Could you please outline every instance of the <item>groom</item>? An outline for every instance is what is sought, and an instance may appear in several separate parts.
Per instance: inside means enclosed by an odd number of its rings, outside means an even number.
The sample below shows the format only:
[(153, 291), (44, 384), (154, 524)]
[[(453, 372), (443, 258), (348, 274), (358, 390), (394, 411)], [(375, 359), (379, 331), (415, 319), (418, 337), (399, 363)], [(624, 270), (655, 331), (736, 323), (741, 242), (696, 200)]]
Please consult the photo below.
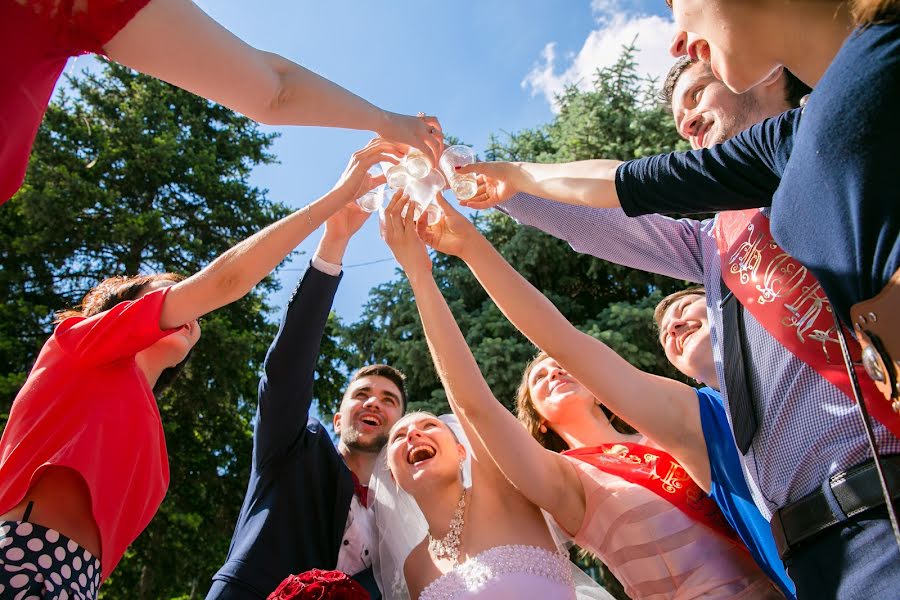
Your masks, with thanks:
[(306, 273), (288, 304), (281, 326), (268, 352), (260, 382), (250, 480), (225, 563), (214, 576), (207, 600), (264, 600), (287, 576), (312, 569), (341, 570), (360, 582), (376, 600), (381, 597), (372, 573), (373, 519), (366, 486), (380, 450), (385, 445), (390, 428), (404, 412), (406, 401), (403, 373), (387, 365), (371, 365), (358, 370), (352, 375), (332, 424), (340, 439), (336, 449), (325, 426), (309, 414), (313, 393), (314, 372), (327, 319), (341, 276), (341, 261), (348, 241), (369, 216), (352, 203), (326, 221), (325, 233)]

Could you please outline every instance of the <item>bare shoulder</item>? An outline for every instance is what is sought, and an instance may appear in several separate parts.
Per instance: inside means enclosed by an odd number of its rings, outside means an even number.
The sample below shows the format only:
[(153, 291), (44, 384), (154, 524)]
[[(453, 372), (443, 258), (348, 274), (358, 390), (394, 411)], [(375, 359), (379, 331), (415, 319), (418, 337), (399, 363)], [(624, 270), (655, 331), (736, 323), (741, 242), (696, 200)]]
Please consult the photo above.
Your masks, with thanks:
[(427, 537), (412, 550), (405, 560), (404, 567), (404, 575), (410, 595), (410, 598), (417, 599), (426, 586), (440, 574), (433, 562), (427, 548)]

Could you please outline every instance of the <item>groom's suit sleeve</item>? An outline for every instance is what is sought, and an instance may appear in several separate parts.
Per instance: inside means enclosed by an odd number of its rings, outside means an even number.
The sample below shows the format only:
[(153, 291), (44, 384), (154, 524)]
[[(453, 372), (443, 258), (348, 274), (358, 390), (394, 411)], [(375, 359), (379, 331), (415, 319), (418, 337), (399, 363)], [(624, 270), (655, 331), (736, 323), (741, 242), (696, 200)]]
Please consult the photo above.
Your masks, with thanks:
[(310, 264), (289, 302), (277, 333), (267, 353), (258, 390), (258, 404), (254, 437), (253, 458), (257, 470), (284, 455), (302, 441), (306, 433), (313, 393), (314, 376), (322, 338), (333, 301), (342, 273), (336, 276), (327, 275)]

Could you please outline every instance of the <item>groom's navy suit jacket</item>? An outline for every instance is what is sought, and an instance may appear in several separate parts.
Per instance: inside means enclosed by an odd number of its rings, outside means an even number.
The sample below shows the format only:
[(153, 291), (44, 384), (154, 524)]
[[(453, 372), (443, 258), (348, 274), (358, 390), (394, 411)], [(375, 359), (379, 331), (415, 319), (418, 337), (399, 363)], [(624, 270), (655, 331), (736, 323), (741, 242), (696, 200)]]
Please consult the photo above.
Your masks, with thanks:
[[(207, 600), (264, 599), (288, 576), (314, 568), (335, 569), (354, 489), (350, 471), (337, 451), (327, 431), (317, 419), (309, 417), (315, 368), (327, 319), (340, 278), (327, 275), (310, 266), (304, 275), (288, 305), (278, 333), (268, 351), (260, 381), (250, 480), (225, 563), (215, 575)], [(359, 574), (351, 574), (369, 590), (373, 598), (381, 598), (369, 569)]]

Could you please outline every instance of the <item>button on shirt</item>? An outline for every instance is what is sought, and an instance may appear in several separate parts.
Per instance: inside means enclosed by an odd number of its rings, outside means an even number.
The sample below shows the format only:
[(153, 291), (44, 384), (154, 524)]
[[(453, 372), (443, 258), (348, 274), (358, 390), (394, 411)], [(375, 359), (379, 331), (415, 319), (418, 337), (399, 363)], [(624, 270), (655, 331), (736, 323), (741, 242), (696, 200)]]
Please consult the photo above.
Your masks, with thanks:
[[(770, 336), (748, 311), (743, 311), (747, 347), (751, 356), (746, 365), (759, 428), (742, 463), (754, 501), (768, 520), (777, 508), (796, 500), (819, 488), (830, 475), (862, 462), (872, 456), (853, 401)], [(713, 232), (714, 220), (674, 219), (658, 215), (628, 218), (621, 209), (600, 209), (563, 204), (519, 193), (499, 208), (523, 224), (535, 227), (568, 242), (576, 251), (634, 268), (705, 285), (715, 365), (724, 403), (728, 407), (723, 367), (721, 314), (717, 307), (720, 297), (720, 261)], [(900, 442), (877, 421), (873, 426), (879, 447), (884, 454), (900, 453)]]
[(366, 569), (372, 565), (372, 550), (375, 537), (374, 509), (364, 507), (355, 493), (350, 506), (345, 530), (339, 551), (336, 569), (350, 575), (358, 573)]

